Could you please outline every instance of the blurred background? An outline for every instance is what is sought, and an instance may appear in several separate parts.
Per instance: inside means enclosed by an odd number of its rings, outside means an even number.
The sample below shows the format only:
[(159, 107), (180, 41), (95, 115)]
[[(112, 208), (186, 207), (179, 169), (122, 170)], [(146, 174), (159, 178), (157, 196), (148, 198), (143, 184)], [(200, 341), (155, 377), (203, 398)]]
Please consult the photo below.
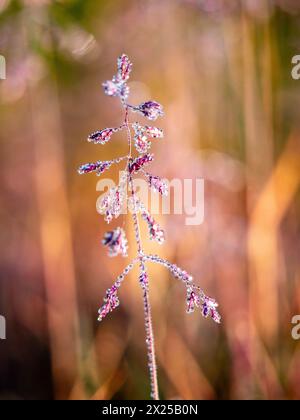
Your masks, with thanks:
[[(132, 272), (120, 290), (121, 306), (100, 324), (95, 320), (105, 292), (128, 262), (120, 257), (109, 260), (100, 242), (107, 227), (96, 211), (96, 176), (78, 176), (77, 167), (82, 163), (126, 154), (126, 140), (119, 134), (105, 146), (93, 146), (85, 141), (87, 135), (98, 129), (117, 125), (123, 120), (119, 101), (103, 95), (101, 83), (115, 73), (117, 56), (125, 52), (134, 63), (131, 79), (132, 103), (154, 98), (164, 105), (166, 116), (156, 124), (165, 130), (165, 140), (154, 143), (155, 161), (152, 172), (168, 178), (205, 178), (205, 221), (200, 226), (185, 226), (183, 216), (174, 215), (157, 218), (166, 229), (167, 241), (162, 248), (146, 241), (147, 248), (187, 269), (206, 292), (219, 301), (223, 322), (221, 326), (202, 318), (200, 312), (185, 314), (185, 288), (161, 267), (150, 267), (151, 292), (161, 397), (167, 399), (300, 399), (300, 343), (291, 338), (291, 318), (300, 312), (300, 225), (299, 221), (300, 143), (300, 81), (291, 79), (292, 57), (300, 52), (300, 4), (298, 0), (125, 0), (104, 1), (86, 0), (0, 0), (0, 52), (7, 60), (7, 79), (0, 81), (1, 200), (0, 215), (0, 314), (6, 317), (7, 339), (0, 341), (0, 399), (148, 399), (149, 388), (144, 337), (142, 298), (136, 272)], [(117, 168), (108, 175), (117, 177)]]

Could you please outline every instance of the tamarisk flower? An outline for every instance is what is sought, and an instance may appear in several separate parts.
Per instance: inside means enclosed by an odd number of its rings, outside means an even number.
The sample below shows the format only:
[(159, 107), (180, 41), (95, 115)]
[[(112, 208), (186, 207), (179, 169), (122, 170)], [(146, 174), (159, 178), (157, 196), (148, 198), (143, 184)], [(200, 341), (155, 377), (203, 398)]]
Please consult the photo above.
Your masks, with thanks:
[(124, 230), (122, 228), (118, 227), (112, 231), (106, 232), (102, 241), (103, 245), (108, 246), (109, 251), (108, 252), (109, 256), (113, 257), (118, 255), (119, 254), (126, 258), (127, 254), (128, 245), (127, 247), (127, 241)]
[[(164, 232), (140, 200), (134, 186), (133, 178), (141, 172), (146, 176), (149, 187), (163, 195), (168, 193), (167, 183), (159, 177), (144, 171), (144, 167), (152, 161), (154, 156), (148, 152), (151, 146), (151, 139), (163, 138), (163, 132), (160, 128), (141, 124), (136, 122), (132, 124), (128, 121), (130, 112), (135, 112), (153, 121), (163, 115), (163, 108), (158, 102), (150, 100), (137, 105), (132, 105), (127, 102), (129, 91), (127, 84), (132, 68), (132, 64), (127, 55), (123, 54), (117, 59), (117, 74), (102, 84), (105, 94), (119, 98), (124, 111), (124, 120), (122, 126), (115, 128), (107, 128), (93, 133), (88, 137), (88, 141), (95, 144), (106, 144), (117, 131), (126, 130), (126, 139), (129, 151), (127, 155), (110, 161), (98, 161), (81, 165), (77, 171), (81, 174), (95, 172), (98, 176), (115, 163), (119, 163), (126, 158), (126, 166), (118, 185), (112, 188), (108, 192), (100, 201), (98, 208), (99, 213), (103, 215), (106, 222), (110, 223), (113, 218), (119, 217), (125, 207), (131, 208), (137, 249), (137, 256), (128, 264), (112, 286), (107, 291), (102, 305), (99, 310), (98, 320), (102, 321), (109, 313), (119, 306), (118, 290), (126, 277), (136, 263), (139, 267), (139, 282), (142, 292), (145, 322), (145, 330), (149, 372), (151, 391), (150, 396), (154, 399), (159, 399), (154, 338), (149, 293), (150, 281), (147, 270), (148, 261), (159, 264), (167, 268), (173, 277), (181, 281), (186, 288), (187, 296), (186, 300), (188, 313), (192, 313), (196, 308), (200, 309), (202, 314), (205, 318), (210, 317), (218, 324), (222, 320), (217, 310), (218, 305), (216, 301), (205, 294), (193, 281), (193, 277), (180, 267), (156, 255), (147, 255), (143, 248), (139, 225), (139, 215), (147, 222), (150, 238), (161, 244), (165, 241)], [(108, 248), (108, 256), (114, 256), (119, 255), (126, 256), (128, 247), (124, 230), (119, 226), (105, 233), (102, 243)], [(132, 152), (132, 129), (134, 133), (134, 144), (139, 156), (134, 156)], [(127, 198), (128, 188), (131, 196)]]

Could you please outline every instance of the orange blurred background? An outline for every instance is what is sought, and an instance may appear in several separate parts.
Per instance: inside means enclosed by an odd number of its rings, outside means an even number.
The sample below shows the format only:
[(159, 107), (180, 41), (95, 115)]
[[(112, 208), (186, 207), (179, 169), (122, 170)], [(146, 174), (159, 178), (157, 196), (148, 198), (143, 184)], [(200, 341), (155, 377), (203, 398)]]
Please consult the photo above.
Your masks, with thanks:
[[(0, 399), (148, 399), (149, 389), (143, 321), (142, 297), (135, 270), (126, 280), (120, 292), (121, 306), (101, 323), (97, 323), (97, 311), (105, 292), (128, 262), (120, 258), (108, 259), (100, 241), (107, 227), (95, 207), (98, 195), (95, 176), (78, 177), (77, 168), (82, 163), (124, 155), (127, 141), (119, 135), (104, 146), (92, 146), (85, 141), (87, 135), (98, 129), (115, 126), (122, 121), (122, 112), (117, 100), (104, 96), (101, 83), (114, 74), (117, 55), (127, 53), (134, 64), (131, 80), (132, 102), (155, 99), (164, 105), (166, 117), (157, 124), (165, 130), (165, 139), (154, 144), (155, 161), (152, 172), (167, 178), (205, 178), (205, 221), (200, 226), (185, 226), (183, 216), (159, 216), (159, 221), (166, 228), (167, 242), (162, 248), (148, 243), (149, 249), (187, 269), (206, 292), (218, 300), (223, 319), (220, 327), (202, 318), (200, 313), (185, 314), (185, 288), (160, 267), (150, 267), (151, 292), (161, 397), (167, 399), (300, 399), (300, 343), (291, 338), (292, 316), (300, 314), (299, 261), (300, 239), (299, 209), (300, 155), (300, 82), (291, 78), (291, 58), (300, 52), (300, 6), (298, 0), (148, 0), (104, 1), (82, 0), (0, 0), (0, 52), (7, 61), (7, 79), (0, 81), (1, 206), (0, 314), (6, 317), (7, 340), (0, 340)], [(109, 175), (117, 177), (117, 169), (112, 169)]]

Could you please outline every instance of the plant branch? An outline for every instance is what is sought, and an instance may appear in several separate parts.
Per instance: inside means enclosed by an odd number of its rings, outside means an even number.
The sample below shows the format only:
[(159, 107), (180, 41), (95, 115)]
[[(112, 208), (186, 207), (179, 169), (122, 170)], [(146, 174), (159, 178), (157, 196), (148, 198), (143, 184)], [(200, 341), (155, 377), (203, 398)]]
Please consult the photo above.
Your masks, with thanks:
[(157, 372), (157, 366), (155, 354), (155, 345), (152, 320), (150, 299), (149, 298), (149, 284), (146, 266), (143, 259), (144, 253), (143, 251), (139, 224), (136, 206), (136, 195), (134, 187), (132, 174), (129, 171), (129, 165), (132, 160), (132, 156), (131, 152), (132, 148), (132, 144), (131, 133), (129, 125), (129, 110), (127, 105), (124, 105), (125, 111), (125, 116), (124, 123), (127, 129), (129, 151), (128, 158), (128, 164), (127, 168), (130, 192), (133, 199), (133, 218), (135, 235), (140, 263), (140, 284), (143, 290), (144, 312), (145, 321), (146, 341), (147, 348), (148, 366), (150, 375), (151, 397), (155, 400), (159, 400)]

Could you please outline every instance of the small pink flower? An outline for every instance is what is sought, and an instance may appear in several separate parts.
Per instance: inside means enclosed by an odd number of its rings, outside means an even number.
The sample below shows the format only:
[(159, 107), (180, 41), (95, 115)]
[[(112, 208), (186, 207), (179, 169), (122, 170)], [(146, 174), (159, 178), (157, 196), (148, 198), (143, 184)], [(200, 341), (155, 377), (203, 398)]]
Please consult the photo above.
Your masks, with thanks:
[(120, 215), (122, 206), (122, 202), (121, 198), (120, 193), (117, 188), (112, 188), (108, 194), (102, 199), (99, 210), (100, 210), (100, 213), (104, 215), (104, 218), (107, 223), (110, 223), (114, 216), (116, 218)]
[(119, 299), (117, 295), (117, 290), (118, 290), (116, 286), (112, 286), (111, 288), (107, 290), (106, 295), (104, 299), (104, 303), (101, 307), (98, 312), (99, 313), (98, 320), (98, 321), (102, 321), (102, 319), (106, 317), (109, 313), (119, 306)]
[(145, 154), (145, 155), (135, 158), (129, 165), (129, 173), (133, 173), (139, 171), (143, 166), (152, 161), (153, 161), (153, 154)]
[(127, 55), (123, 54), (118, 58), (117, 63), (117, 75), (113, 76), (112, 80), (108, 80), (101, 85), (103, 85), (105, 94), (109, 96), (118, 96), (123, 100), (127, 99), (129, 93), (129, 89), (125, 82), (127, 81), (132, 68), (132, 64), (129, 59)]
[(128, 175), (124, 174), (121, 179), (119, 185), (110, 189), (108, 193), (103, 197), (98, 208), (99, 213), (104, 215), (105, 222), (110, 223), (113, 218), (118, 218), (122, 211), (126, 197), (127, 176)]
[(99, 176), (100, 175), (114, 164), (118, 163), (125, 159), (127, 159), (127, 156), (123, 156), (125, 157), (120, 157), (112, 160), (106, 161), (99, 161), (91, 163), (87, 163), (82, 165), (78, 168), (78, 173), (80, 174), (84, 174), (94, 172)]
[(78, 172), (80, 174), (84, 174), (88, 173), (95, 172), (98, 174), (96, 175), (100, 175), (112, 165), (113, 161), (96, 161), (98, 162), (84, 164), (79, 167)]
[(151, 142), (148, 140), (146, 136), (141, 133), (137, 134), (135, 134), (134, 139), (135, 143), (134, 143), (136, 150), (140, 153), (146, 153), (147, 151), (151, 146)]
[(150, 214), (149, 212), (144, 209), (141, 212), (141, 214), (142, 218), (147, 222), (149, 230), (150, 238), (152, 240), (154, 240), (161, 244), (165, 241), (165, 235), (163, 230)]
[(119, 92), (119, 88), (118, 84), (111, 80), (108, 80), (102, 84), (104, 88), (105, 94), (109, 96), (117, 96)]
[(141, 104), (137, 107), (134, 109), (139, 112), (149, 119), (150, 120), (155, 120), (159, 117), (163, 115), (163, 107), (158, 102), (154, 101), (148, 101)]
[(217, 310), (218, 304), (214, 299), (207, 296), (204, 296), (202, 307), (202, 314), (206, 319), (209, 315), (216, 323), (220, 323), (221, 321), (221, 317)]
[(202, 315), (206, 318), (210, 316), (216, 323), (221, 323), (221, 317), (217, 310), (218, 304), (214, 299), (207, 296), (203, 293), (203, 291), (194, 285), (187, 285), (187, 313), (193, 313), (196, 307), (201, 307), (201, 311)]
[(111, 138), (113, 134), (114, 133), (120, 130), (118, 129), (120, 128), (105, 128), (105, 129), (98, 131), (95, 132), (88, 136), (88, 141), (93, 143), (96, 144), (104, 144), (108, 142)]
[(112, 231), (106, 232), (102, 241), (103, 245), (107, 246), (108, 248), (108, 255), (112, 257), (119, 255), (119, 254), (126, 258), (127, 254), (127, 250), (128, 248), (127, 241), (125, 233), (123, 229), (119, 227), (118, 227)]
[(188, 287), (187, 290), (187, 313), (191, 313), (194, 312), (195, 308), (200, 306), (201, 302), (199, 295), (200, 294), (195, 293), (195, 292), (192, 287)]
[(147, 273), (144, 271), (140, 274), (139, 278), (139, 282), (143, 289), (147, 289), (148, 287), (148, 283), (149, 281)]
[(118, 96), (122, 99), (126, 99), (128, 97), (129, 93), (129, 87), (123, 81), (119, 81), (117, 76), (114, 76), (112, 80), (109, 80), (103, 83), (102, 85), (104, 89), (105, 94), (109, 96)]
[(162, 138), (163, 136), (163, 130), (157, 127), (145, 126), (144, 127), (145, 134), (151, 136), (153, 138)]
[(148, 136), (152, 137), (153, 138), (159, 138), (163, 137), (163, 131), (160, 129), (156, 127), (143, 126), (136, 122), (132, 124), (133, 130), (134, 128), (135, 135), (134, 137), (136, 150), (140, 153), (146, 153), (147, 151), (151, 146), (151, 142), (152, 141), (148, 140)]
[(149, 185), (153, 190), (158, 192), (162, 195), (167, 196), (168, 194), (168, 187), (167, 183), (158, 176), (155, 176), (147, 173), (147, 174)]
[(122, 54), (118, 59), (117, 61), (118, 71), (118, 75), (121, 80), (126, 81), (128, 80), (130, 73), (132, 69), (132, 64), (126, 54)]

